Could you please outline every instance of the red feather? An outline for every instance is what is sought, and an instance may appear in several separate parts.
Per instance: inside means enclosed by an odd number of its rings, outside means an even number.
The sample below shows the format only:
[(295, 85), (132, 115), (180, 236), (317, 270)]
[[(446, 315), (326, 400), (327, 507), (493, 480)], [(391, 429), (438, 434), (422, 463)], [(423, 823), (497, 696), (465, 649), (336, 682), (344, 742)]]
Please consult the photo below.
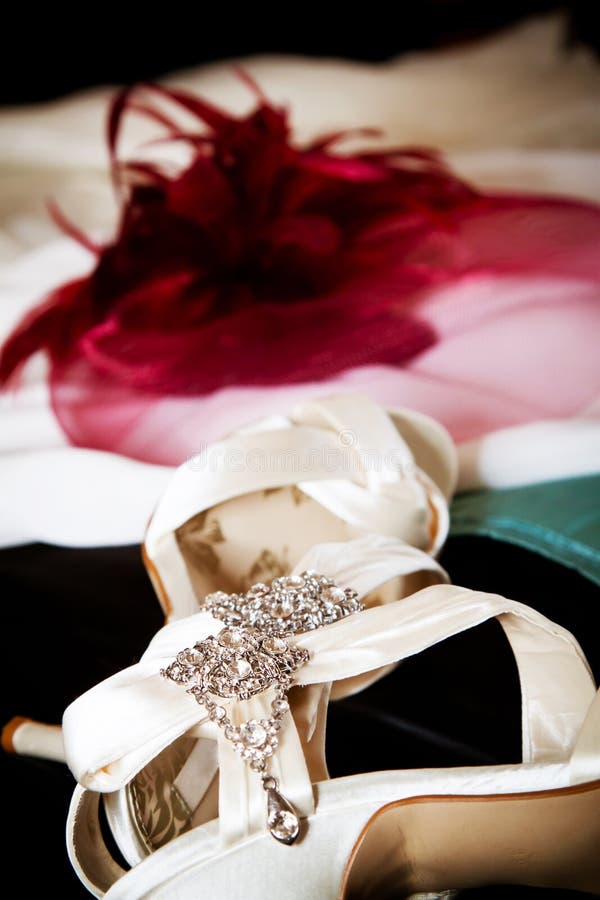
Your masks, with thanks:
[[(332, 152), (345, 138), (375, 134), (371, 128), (328, 134), (300, 149), (291, 142), (287, 112), (270, 104), (248, 74), (240, 74), (258, 101), (252, 112), (238, 118), (189, 93), (146, 84), (123, 89), (113, 98), (107, 121), (107, 146), (121, 211), (116, 235), (99, 248), (52, 207), (52, 216), (69, 235), (97, 254), (97, 263), (90, 276), (59, 287), (23, 320), (5, 344), (0, 357), (0, 383), (6, 382), (36, 350), (48, 351), (53, 387), (74, 377), (101, 389), (108, 379), (136, 390), (203, 394), (227, 384), (268, 384), (321, 379), (358, 364), (401, 364), (436, 340), (431, 328), (415, 319), (413, 302), (419, 290), (486, 266), (500, 272), (550, 267), (557, 249), (528, 229), (528, 209), (554, 211), (579, 207), (558, 201), (481, 196), (450, 172), (436, 152), (416, 147), (342, 154)], [(152, 144), (158, 156), (164, 141), (186, 141), (192, 159), (175, 173), (158, 159), (121, 161), (117, 147), (127, 114), (143, 115), (165, 132)], [(500, 235), (495, 223), (515, 210), (523, 237)], [(562, 254), (559, 269), (567, 272)]]
[[(55, 380), (75, 360), (143, 389), (204, 392), (233, 381), (258, 384), (276, 379), (319, 378), (364, 356), (359, 346), (365, 321), (372, 323), (368, 360), (400, 362), (433, 341), (431, 329), (397, 314), (403, 302), (403, 286), (396, 272), (399, 252), (410, 251), (413, 238), (433, 223), (440, 228), (439, 211), (476, 201), (476, 194), (446, 170), (435, 155), (420, 151), (334, 155), (329, 151), (345, 138), (377, 134), (372, 128), (329, 134), (301, 149), (290, 143), (287, 113), (268, 103), (257, 84), (245, 73), (239, 73), (259, 101), (247, 116), (235, 117), (186, 92), (146, 84), (122, 89), (113, 99), (107, 119), (107, 143), (113, 178), (121, 204), (121, 219), (114, 239), (100, 249), (52, 208), (53, 217), (69, 235), (99, 255), (90, 277), (60, 287), (23, 321), (4, 346), (0, 360), (0, 381), (5, 382), (35, 350), (47, 350)], [(166, 132), (158, 141), (185, 140), (193, 151), (192, 161), (175, 175), (158, 161), (120, 161), (117, 147), (126, 114), (143, 115)], [(389, 237), (382, 226), (401, 212), (404, 220), (402, 246), (395, 246), (390, 258)], [(237, 335), (251, 339), (261, 352), (243, 351), (224, 361), (219, 346), (237, 344)], [(350, 284), (359, 272), (370, 272), (370, 297), (357, 297)], [(334, 359), (325, 343), (334, 339), (321, 320), (333, 316), (340, 337)], [(378, 329), (390, 331), (385, 341), (371, 342)], [(188, 117), (185, 125), (178, 125), (178, 110)], [(197, 119), (197, 131), (189, 128), (189, 116)], [(389, 283), (389, 264), (394, 268), (394, 286)]]

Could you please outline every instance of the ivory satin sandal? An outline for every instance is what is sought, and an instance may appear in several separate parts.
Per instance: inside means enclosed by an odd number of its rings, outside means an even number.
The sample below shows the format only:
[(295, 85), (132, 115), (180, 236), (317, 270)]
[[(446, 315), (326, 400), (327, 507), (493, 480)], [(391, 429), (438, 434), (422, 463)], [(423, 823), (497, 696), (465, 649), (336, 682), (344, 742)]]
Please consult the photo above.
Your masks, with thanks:
[[(446, 574), (433, 559), (445, 541), (449, 526), (448, 504), (457, 480), (457, 453), (451, 438), (445, 429), (429, 416), (405, 409), (387, 411), (363, 394), (338, 394), (297, 405), (288, 416), (271, 416), (213, 445), (198, 448), (198, 453), (179, 467), (150, 519), (142, 549), (144, 562), (168, 621), (198, 612), (207, 595), (247, 590), (251, 585), (287, 574), (312, 545), (328, 541), (344, 541), (372, 532), (401, 539), (411, 546), (402, 549), (404, 572), (364, 601), (369, 606), (396, 600), (430, 584), (447, 580)], [(5, 726), (3, 744), (7, 752), (58, 759), (62, 754), (59, 729), (18, 716)]]
[[(273, 416), (206, 448), (180, 466), (158, 504), (147, 529), (143, 547), (144, 560), (166, 615), (171, 619), (194, 614), (206, 596), (219, 590), (228, 593), (247, 590), (252, 584), (289, 573), (300, 558), (316, 543), (346, 541), (370, 532), (400, 539), (434, 556), (442, 546), (448, 533), (448, 504), (458, 476), (455, 446), (446, 431), (430, 417), (408, 410), (385, 410), (363, 394), (342, 394), (297, 405), (288, 416)], [(406, 576), (402, 585), (395, 584), (396, 596), (410, 593), (439, 579), (426, 570)]]
[[(72, 802), (68, 825), (69, 854), (80, 877), (94, 895), (112, 898), (263, 898), (266, 892), (280, 898), (384, 897), (502, 882), (572, 888), (600, 893), (600, 701), (586, 660), (572, 635), (534, 610), (501, 597), (447, 585), (433, 585), (399, 601), (359, 611), (361, 600), (404, 572), (401, 542), (373, 535), (345, 544), (315, 546), (299, 563), (290, 581), (278, 582), (266, 593), (260, 630), (244, 624), (232, 626), (204, 611), (166, 625), (155, 637), (140, 662), (84, 694), (64, 714), (66, 758), (79, 783)], [(523, 755), (522, 764), (369, 773), (328, 781), (323, 751), (328, 685), (387, 667), (434, 644), (495, 617), (500, 622), (513, 650), (521, 682)], [(177, 785), (193, 815), (183, 831), (126, 872), (112, 857), (104, 843), (97, 815), (100, 794), (121, 794), (164, 749), (176, 746), (194, 763)], [(316, 612), (339, 606), (332, 619), (304, 632), (286, 628), (280, 613), (285, 600), (298, 614), (309, 599)], [(204, 784), (193, 753), (213, 742), (219, 759), (218, 818), (211, 817), (217, 786)], [(123, 831), (144, 831), (134, 819), (141, 811), (132, 804), (122, 820)], [(243, 596), (233, 603), (242, 610), (259, 597)], [(121, 848), (128, 843), (118, 831), (114, 834)], [(165, 769), (163, 789), (172, 774)]]
[[(366, 606), (392, 602), (429, 584), (447, 581), (447, 575), (433, 559), (445, 540), (449, 526), (448, 505), (458, 475), (455, 446), (446, 431), (431, 418), (409, 410), (386, 411), (363, 394), (343, 394), (299, 405), (287, 416), (271, 417), (206, 448), (179, 467), (150, 520), (143, 547), (143, 559), (169, 622), (195, 612), (211, 598), (217, 610), (219, 596), (285, 575), (311, 546), (322, 541), (344, 541), (371, 531), (407, 542), (399, 548), (397, 576), (363, 599)], [(191, 813), (174, 787), (168, 822), (140, 840), (122, 823), (132, 802), (152, 807), (157, 793), (164, 789), (163, 772), (172, 768), (174, 781), (186, 758), (185, 749), (169, 750), (135, 781), (127, 797), (122, 792), (105, 798), (106, 814), (115, 833), (123, 834), (123, 853), (132, 865), (140, 861), (148, 851), (175, 837), (189, 822)], [(3, 731), (7, 751), (58, 759), (63, 751), (59, 729), (24, 719), (14, 719)], [(195, 758), (208, 783), (215, 782), (217, 763), (214, 748), (196, 749)], [(334, 698), (362, 688), (394, 666), (332, 686)]]
[[(217, 624), (258, 628), (271, 625), (274, 614), (278, 629), (290, 634), (301, 633), (344, 618), (368, 604), (374, 607), (403, 597), (406, 583), (413, 577), (428, 574), (437, 582), (447, 581), (446, 574), (431, 556), (397, 540), (377, 535), (368, 535), (351, 543), (361, 548), (364, 558), (361, 564), (362, 578), (366, 577), (368, 570), (375, 572), (376, 590), (362, 592), (360, 602), (345, 593), (358, 580), (353, 554), (347, 554), (347, 543), (321, 545), (325, 556), (321, 569), (332, 567), (332, 556), (336, 556), (337, 583), (321, 598), (304, 602), (296, 610), (294, 596), (303, 594), (292, 586), (299, 577), (297, 573), (275, 579), (273, 585), (282, 584), (279, 595), (265, 593), (266, 584), (255, 584), (245, 595), (233, 595), (210, 606), (202, 605), (211, 630)], [(121, 851), (129, 864), (135, 865), (149, 854), (190, 828), (201, 817), (217, 816), (219, 754), (214, 740), (182, 738), (179, 742), (170, 743), (120, 790), (103, 794), (104, 812)], [(361, 690), (390, 671), (396, 664), (392, 663), (339, 679), (312, 692), (305, 690), (293, 697), (295, 721), (304, 721), (305, 748), (311, 741), (312, 774), (315, 780), (328, 777), (321, 744), (324, 740), (326, 709), (329, 698), (339, 699)], [(318, 548), (312, 548), (307, 559), (318, 560)], [(305, 562), (301, 560), (297, 568), (299, 573)], [(209, 735), (215, 729), (209, 724)], [(388, 571), (389, 577), (380, 577)]]
[[(297, 405), (288, 416), (273, 416), (206, 448), (179, 467), (155, 510), (144, 538), (143, 559), (169, 622), (196, 612), (202, 607), (219, 608), (219, 598), (285, 575), (314, 543), (349, 540), (367, 532), (402, 539), (396, 576), (364, 598), (364, 605), (375, 606), (402, 598), (429, 584), (447, 581), (447, 576), (433, 558), (444, 543), (449, 528), (448, 503), (457, 479), (456, 447), (445, 430), (431, 418), (409, 410), (386, 411), (363, 394), (341, 394)], [(130, 864), (138, 863), (149, 851), (178, 835), (191, 819), (191, 811), (178, 792), (177, 772), (202, 769), (213, 790), (205, 802), (215, 814), (217, 760), (213, 748), (197, 746), (191, 764), (185, 769), (186, 749), (169, 749), (124, 791), (105, 798), (105, 811), (114, 832), (122, 836), (121, 849)], [(141, 835), (121, 825), (133, 803), (153, 809), (162, 827)], [(163, 770), (173, 772), (173, 815), (164, 827), (154, 799), (164, 789)], [(331, 686), (334, 699), (364, 687), (394, 666)]]

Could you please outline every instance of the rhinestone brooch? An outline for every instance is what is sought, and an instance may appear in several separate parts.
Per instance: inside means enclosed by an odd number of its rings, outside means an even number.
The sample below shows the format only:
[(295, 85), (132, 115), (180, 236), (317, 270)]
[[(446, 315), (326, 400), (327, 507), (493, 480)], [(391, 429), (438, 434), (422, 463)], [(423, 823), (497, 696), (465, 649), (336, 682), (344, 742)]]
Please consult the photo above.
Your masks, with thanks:
[(255, 584), (244, 594), (229, 594), (219, 591), (207, 595), (202, 607), (229, 626), (246, 626), (253, 627), (272, 635), (299, 634), (333, 623), (344, 617), (363, 609), (356, 591), (350, 588), (342, 589), (331, 579), (312, 571), (305, 571), (298, 575), (291, 575), (274, 579), (270, 586), (263, 583)]
[[(308, 652), (294, 644), (290, 637), (334, 622), (363, 608), (354, 589), (341, 589), (329, 578), (307, 570), (300, 575), (277, 578), (269, 585), (255, 584), (244, 594), (213, 593), (206, 597), (203, 607), (227, 625), (223, 630), (179, 652), (174, 661), (161, 671), (161, 675), (184, 687), (206, 710), (209, 717), (224, 733), (225, 738), (260, 777), (267, 796), (267, 825), (272, 836), (282, 843), (292, 844), (298, 836), (300, 828), (299, 818), (291, 803), (279, 792), (277, 779), (267, 773), (267, 762), (278, 747), (278, 733), (289, 708), (287, 696), (294, 674), (309, 658)], [(227, 707), (218, 700), (244, 700), (273, 688), (270, 716), (233, 725)]]

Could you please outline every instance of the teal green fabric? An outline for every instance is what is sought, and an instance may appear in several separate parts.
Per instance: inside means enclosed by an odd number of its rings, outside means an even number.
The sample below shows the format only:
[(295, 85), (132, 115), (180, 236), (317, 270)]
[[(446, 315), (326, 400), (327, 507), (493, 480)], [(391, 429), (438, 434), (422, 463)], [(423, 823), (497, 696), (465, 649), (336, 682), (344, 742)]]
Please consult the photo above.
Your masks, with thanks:
[(548, 482), (516, 488), (472, 491), (458, 496), (451, 505), (450, 535), (476, 535), (489, 537), (524, 547), (577, 570), (583, 575), (600, 585), (600, 475), (589, 476)]

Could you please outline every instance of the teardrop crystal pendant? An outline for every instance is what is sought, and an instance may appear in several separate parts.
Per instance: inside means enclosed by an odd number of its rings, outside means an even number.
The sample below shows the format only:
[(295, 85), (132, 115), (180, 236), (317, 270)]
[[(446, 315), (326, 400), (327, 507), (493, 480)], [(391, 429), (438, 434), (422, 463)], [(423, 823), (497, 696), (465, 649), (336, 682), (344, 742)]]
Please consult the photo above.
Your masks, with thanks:
[(262, 781), (267, 795), (267, 822), (271, 835), (280, 842), (290, 846), (299, 836), (300, 824), (299, 817), (291, 804), (279, 793), (277, 780), (269, 776)]

